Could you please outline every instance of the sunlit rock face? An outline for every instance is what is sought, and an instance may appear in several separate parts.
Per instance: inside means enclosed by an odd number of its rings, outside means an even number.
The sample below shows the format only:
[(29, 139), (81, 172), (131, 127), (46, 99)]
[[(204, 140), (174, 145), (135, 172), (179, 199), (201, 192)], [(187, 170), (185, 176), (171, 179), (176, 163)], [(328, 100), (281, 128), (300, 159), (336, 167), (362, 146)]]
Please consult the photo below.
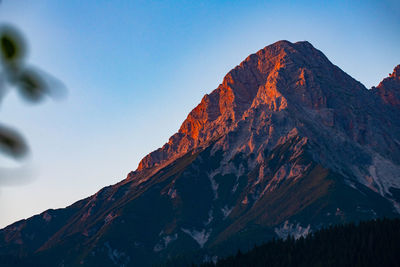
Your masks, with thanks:
[[(266, 119), (273, 114), (282, 113), (288, 113), (294, 124), (288, 128), (287, 133), (294, 128), (301, 128), (298, 117), (302, 116), (314, 117), (318, 120), (315, 124), (321, 123), (325, 127), (334, 127), (357, 143), (366, 144), (381, 152), (395, 146), (397, 156), (399, 156), (399, 146), (391, 137), (398, 133), (398, 129), (388, 138), (376, 135), (375, 127), (382, 128), (379, 124), (392, 125), (391, 119), (368, 115), (375, 112), (381, 113), (369, 90), (334, 65), (319, 51), (307, 42), (292, 43), (285, 41), (280, 41), (261, 50), (251, 55), (226, 75), (222, 83), (210, 94), (204, 96), (201, 102), (188, 116), (176, 134), (161, 148), (147, 155), (139, 164), (139, 171), (178, 157), (199, 146), (238, 130), (242, 124), (251, 123), (253, 128), (248, 131), (247, 138), (265, 126)], [(383, 81), (378, 87), (378, 93), (385, 103), (395, 106), (399, 104), (399, 67), (397, 67), (391, 76)], [(261, 142), (253, 145), (262, 145), (266, 141), (261, 139)], [(269, 132), (265, 139), (271, 138)]]
[(327, 225), (374, 218), (400, 216), (400, 122), (399, 109), (399, 66), (375, 88), (369, 90), (330, 62), (325, 55), (307, 42), (278, 41), (251, 55), (227, 74), (220, 85), (203, 99), (190, 113), (179, 129), (163, 147), (149, 154), (140, 162), (139, 167), (118, 184), (104, 188), (97, 193), (64, 209), (47, 211), (42, 214), (14, 224), (0, 231), (0, 258), (21, 266), (29, 262), (38, 262), (42, 266), (74, 266), (79, 264), (89, 266), (146, 266), (172, 260), (174, 267), (229, 254), (275, 237), (284, 237), (290, 234), (299, 237)]
[(170, 138), (169, 142), (159, 149), (151, 153), (140, 162), (138, 170), (151, 167), (169, 159), (182, 155), (195, 147), (208, 142), (225, 134), (235, 128), (239, 122), (244, 120), (257, 109), (266, 109), (271, 112), (279, 111), (287, 108), (287, 98), (308, 108), (315, 109), (327, 108), (327, 99), (333, 94), (344, 92), (355, 94), (364, 88), (331, 63), (322, 53), (314, 48), (307, 42), (292, 43), (285, 41), (280, 41), (261, 50), (245, 59), (242, 63), (229, 72), (224, 78), (222, 83), (210, 94), (204, 96), (201, 102), (188, 116), (177, 133)]
[(382, 99), (384, 103), (393, 107), (400, 110), (400, 65), (399, 65), (397, 66), (396, 66), (392, 73), (379, 84), (374, 90), (377, 95)]

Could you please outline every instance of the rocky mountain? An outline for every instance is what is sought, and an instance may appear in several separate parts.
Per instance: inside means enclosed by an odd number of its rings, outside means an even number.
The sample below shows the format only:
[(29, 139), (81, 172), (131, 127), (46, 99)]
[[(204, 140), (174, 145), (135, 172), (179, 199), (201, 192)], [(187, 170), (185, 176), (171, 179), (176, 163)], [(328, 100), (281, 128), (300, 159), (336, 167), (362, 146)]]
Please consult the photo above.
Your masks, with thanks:
[(192, 110), (180, 128), (163, 147), (149, 154), (141, 161), (137, 170), (129, 173), (126, 179), (64, 209), (49, 210), (0, 230), (0, 261), (8, 266), (35, 263), (39, 266), (146, 266), (163, 263), (168, 260), (177, 263), (214, 259), (277, 237), (292, 235), (299, 237), (326, 225), (384, 217), (399, 217), (400, 208), (400, 65), (376, 87), (369, 90), (330, 62), (325, 55), (307, 42), (278, 41), (249, 56), (225, 76), (222, 83), (210, 95), (205, 95), (198, 106)]

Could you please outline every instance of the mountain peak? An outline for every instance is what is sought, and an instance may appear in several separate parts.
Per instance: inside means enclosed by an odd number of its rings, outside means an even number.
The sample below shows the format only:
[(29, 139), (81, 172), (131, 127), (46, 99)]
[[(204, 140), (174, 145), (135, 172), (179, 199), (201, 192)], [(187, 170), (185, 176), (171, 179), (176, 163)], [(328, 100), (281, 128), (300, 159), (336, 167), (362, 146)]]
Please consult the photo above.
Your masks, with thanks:
[(330, 62), (324, 54), (306, 41), (292, 43), (285, 40), (281, 40), (265, 47), (257, 52), (249, 56), (227, 74), (220, 85), (212, 92), (204, 96), (199, 105), (191, 111), (177, 133), (172, 136), (164, 146), (143, 158), (139, 165), (138, 170), (149, 168), (155, 165), (159, 165), (167, 160), (172, 160), (197, 147), (207, 143), (231, 131), (248, 114), (259, 108), (265, 108), (272, 112), (285, 109), (290, 105), (300, 105), (312, 109), (326, 108), (330, 105), (337, 105), (336, 100), (327, 101), (339, 94), (361, 95), (366, 88), (352, 78)]

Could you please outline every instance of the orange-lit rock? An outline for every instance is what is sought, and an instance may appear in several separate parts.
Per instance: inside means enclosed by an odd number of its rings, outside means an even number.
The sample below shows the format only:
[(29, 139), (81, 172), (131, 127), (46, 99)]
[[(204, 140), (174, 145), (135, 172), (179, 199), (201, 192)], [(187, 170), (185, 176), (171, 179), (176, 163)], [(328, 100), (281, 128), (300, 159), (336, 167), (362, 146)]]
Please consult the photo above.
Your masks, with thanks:
[[(318, 112), (326, 125), (333, 126), (335, 118), (342, 117), (343, 127), (347, 127), (350, 135), (355, 135), (359, 133), (350, 133), (351, 129), (344, 125), (350, 125), (343, 122), (351, 119), (348, 117), (349, 107), (344, 107), (342, 114), (327, 111), (326, 109), (333, 108), (344, 104), (336, 101), (336, 95), (344, 95), (362, 99), (368, 93), (364, 87), (334, 65), (318, 50), (307, 42), (291, 43), (287, 41), (279, 41), (260, 50), (256, 53), (249, 56), (225, 76), (221, 84), (210, 95), (205, 95), (198, 106), (192, 110), (181, 126), (177, 134), (171, 137), (167, 144), (143, 158), (138, 167), (139, 171), (164, 162), (180, 156), (194, 148), (222, 136), (236, 128), (240, 121), (246, 121), (246, 117), (250, 117), (256, 112), (264, 113), (263, 118), (269, 118), (271, 114), (287, 109), (289, 102)], [(274, 126), (262, 122), (263, 127), (267, 127), (269, 132), (274, 133)], [(251, 149), (255, 145), (265, 145), (268, 141), (254, 144), (246, 148), (241, 145), (241, 149)], [(293, 107), (286, 112), (297, 112)], [(326, 100), (330, 98), (334, 100), (329, 103)], [(226, 148), (233, 144), (224, 144)], [(260, 128), (257, 132), (264, 132)]]
[(392, 73), (379, 84), (374, 90), (378, 96), (382, 99), (385, 104), (392, 106), (398, 109), (400, 109), (400, 65), (397, 65), (394, 69)]

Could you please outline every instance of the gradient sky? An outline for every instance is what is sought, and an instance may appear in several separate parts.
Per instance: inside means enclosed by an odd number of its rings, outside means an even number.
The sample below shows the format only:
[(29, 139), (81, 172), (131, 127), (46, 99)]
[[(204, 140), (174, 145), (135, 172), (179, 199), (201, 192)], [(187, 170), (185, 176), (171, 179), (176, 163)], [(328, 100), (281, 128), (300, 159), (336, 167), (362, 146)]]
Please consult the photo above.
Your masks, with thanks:
[(135, 169), (143, 156), (164, 144), (172, 134), (176, 132), (188, 113), (199, 103), (203, 95), (216, 88), (226, 73), (250, 54), (278, 40), (285, 39), (293, 42), (306, 40), (325, 53), (332, 62), (369, 88), (388, 75), (400, 61), (400, 5), (397, 0), (381, 1), (172, 1), (30, 0), (2, 0), (0, 6), (0, 23), (6, 22), (15, 25), (25, 34), (30, 46), (29, 61), (63, 81), (68, 89), (68, 96), (62, 101), (47, 100), (38, 105), (28, 105), (13, 93), (7, 95), (0, 108), (0, 121), (19, 130), (28, 141), (31, 149), (30, 155), (24, 162), (15, 162), (0, 156), (0, 166), (22, 167), (11, 182), (0, 184), (0, 228), (20, 219), (28, 217), (47, 209), (64, 207), (126, 177), (127, 172)]

